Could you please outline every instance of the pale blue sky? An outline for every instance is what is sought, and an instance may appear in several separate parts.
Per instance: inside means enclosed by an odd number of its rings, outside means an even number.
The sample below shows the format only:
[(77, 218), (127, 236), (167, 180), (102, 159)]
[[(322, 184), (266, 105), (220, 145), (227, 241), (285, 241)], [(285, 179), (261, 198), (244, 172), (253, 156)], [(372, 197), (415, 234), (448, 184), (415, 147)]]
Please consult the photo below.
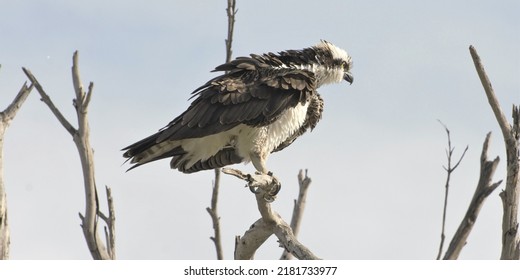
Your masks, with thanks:
[[(453, 178), (448, 213), (447, 238), (451, 238), (470, 200), (477, 182), (482, 143), (488, 130), (494, 132), (489, 157), (502, 157), (494, 180), (504, 179), (505, 157), (501, 136), (480, 84), (468, 51), (470, 43), (478, 49), (507, 117), (513, 103), (520, 104), (520, 1), (242, 1), (238, 0), (233, 56), (308, 47), (325, 39), (347, 50), (353, 58), (355, 82), (324, 87), (319, 90), (325, 101), (324, 117), (315, 130), (296, 141), (290, 148), (271, 156), (268, 165), (283, 182), (283, 188), (274, 206), (286, 220), (290, 219), (294, 199), (297, 193), (296, 175), (300, 168), (308, 168), (312, 182), (299, 240), (324, 259), (435, 259), (439, 242), (443, 194), (446, 136), (437, 118), (449, 126), (457, 153), (467, 145), (471, 147)], [(95, 149), (97, 184), (112, 186), (117, 216), (117, 253), (119, 259), (214, 259), (216, 254), (209, 238), (213, 233), (210, 219), (205, 209), (209, 205), (213, 171), (187, 175), (169, 169), (168, 161), (157, 162), (126, 173), (120, 149), (158, 130), (186, 108), (190, 92), (215, 75), (209, 71), (225, 60), (224, 41), (227, 25), (224, 1), (22, 1), (6, 0), (0, 9), (0, 107), (6, 107), (26, 79), (20, 68), (24, 66), (32, 70), (62, 112), (74, 123), (70, 72), (72, 52), (79, 49), (81, 74), (84, 82), (94, 81), (95, 87), (90, 112), (92, 143)], [(78, 156), (71, 138), (33, 91), (6, 134), (4, 166), (12, 238), (11, 253), (12, 259), (90, 259), (79, 225), (78, 213), (84, 209), (82, 180)], [(254, 199), (239, 180), (223, 177), (220, 210), (226, 258), (232, 258), (234, 235), (241, 235), (259, 216)], [(497, 259), (500, 253), (501, 205), (497, 190), (489, 198), (461, 255), (462, 259)], [(256, 255), (263, 259), (278, 258), (281, 252), (273, 238)], [(252, 172), (251, 165), (237, 167)]]

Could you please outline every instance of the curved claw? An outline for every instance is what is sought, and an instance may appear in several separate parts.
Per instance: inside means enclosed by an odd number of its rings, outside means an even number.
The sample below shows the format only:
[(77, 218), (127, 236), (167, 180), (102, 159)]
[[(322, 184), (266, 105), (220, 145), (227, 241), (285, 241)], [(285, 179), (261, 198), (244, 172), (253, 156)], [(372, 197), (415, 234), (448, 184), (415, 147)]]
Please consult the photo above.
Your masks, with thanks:
[(272, 177), (273, 181), (272, 187), (268, 190), (264, 196), (264, 198), (267, 202), (271, 203), (272, 202), (276, 199), (276, 195), (278, 194), (281, 189), (281, 184), (276, 177), (273, 176), (272, 172), (269, 172), (268, 175)]
[(278, 194), (281, 189), (281, 183), (274, 177), (273, 176), (274, 182), (274, 187), (270, 190), (269, 194), (273, 196), (276, 196)]
[(257, 194), (261, 191), (257, 189), (259, 188), (257, 187), (255, 187), (250, 184), (248, 184), (247, 187), (249, 187), (250, 191), (255, 194)]
[(245, 180), (249, 183), (253, 182), (253, 178), (252, 178), (251, 174), (246, 174), (246, 179)]
[(266, 202), (271, 203), (275, 200), (276, 196), (273, 196), (269, 194), (264, 194), (264, 196), (263, 197)]

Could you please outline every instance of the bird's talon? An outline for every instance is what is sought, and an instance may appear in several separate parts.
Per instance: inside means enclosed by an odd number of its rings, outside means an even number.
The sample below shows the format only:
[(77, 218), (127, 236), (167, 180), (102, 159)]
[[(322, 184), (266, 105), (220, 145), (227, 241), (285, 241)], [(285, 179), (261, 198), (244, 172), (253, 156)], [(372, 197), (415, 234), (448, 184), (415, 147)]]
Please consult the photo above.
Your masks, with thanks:
[(252, 193), (257, 194), (260, 192), (258, 188), (253, 186), (249, 184), (247, 185)]
[(276, 196), (275, 195), (265, 194), (263, 197), (266, 202), (271, 203), (275, 200)]
[(281, 184), (276, 180), (274, 183), (274, 187), (270, 190), (269, 194), (273, 196), (276, 196), (279, 192), (281, 189)]

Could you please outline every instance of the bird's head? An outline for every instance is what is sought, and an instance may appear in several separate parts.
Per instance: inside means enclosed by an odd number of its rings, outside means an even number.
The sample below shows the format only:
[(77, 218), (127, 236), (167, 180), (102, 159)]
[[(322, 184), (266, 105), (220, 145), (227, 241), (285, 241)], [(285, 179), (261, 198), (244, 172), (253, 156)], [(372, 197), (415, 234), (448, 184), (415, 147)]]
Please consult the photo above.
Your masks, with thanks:
[(317, 80), (318, 86), (331, 83), (338, 83), (344, 80), (352, 84), (353, 80), (353, 76), (350, 71), (352, 67), (352, 60), (346, 51), (324, 40), (323, 39), (320, 43), (310, 48), (316, 53), (315, 57), (307, 68), (315, 73)]

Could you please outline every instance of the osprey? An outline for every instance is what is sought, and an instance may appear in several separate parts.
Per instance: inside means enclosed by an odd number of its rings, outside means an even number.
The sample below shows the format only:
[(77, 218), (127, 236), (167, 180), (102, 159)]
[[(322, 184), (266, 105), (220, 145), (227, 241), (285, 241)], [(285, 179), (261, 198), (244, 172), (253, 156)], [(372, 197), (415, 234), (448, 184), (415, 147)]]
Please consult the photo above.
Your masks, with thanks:
[(186, 173), (191, 173), (243, 162), (252, 162), (257, 171), (267, 175), (266, 160), (271, 153), (282, 150), (291, 144), (306, 131), (315, 127), (321, 118), (323, 109), (323, 101), (317, 91), (320, 86), (345, 80), (352, 84), (353, 77), (351, 73), (352, 61), (348, 53), (325, 40), (314, 46), (300, 50), (290, 50), (260, 55), (252, 54), (248, 57), (239, 57), (232, 61), (216, 67), (213, 71), (225, 71), (225, 73), (210, 80), (192, 93), (194, 99), (188, 109), (156, 133), (123, 149), (124, 155), (134, 165), (129, 169), (160, 159), (171, 158), (170, 168)]

